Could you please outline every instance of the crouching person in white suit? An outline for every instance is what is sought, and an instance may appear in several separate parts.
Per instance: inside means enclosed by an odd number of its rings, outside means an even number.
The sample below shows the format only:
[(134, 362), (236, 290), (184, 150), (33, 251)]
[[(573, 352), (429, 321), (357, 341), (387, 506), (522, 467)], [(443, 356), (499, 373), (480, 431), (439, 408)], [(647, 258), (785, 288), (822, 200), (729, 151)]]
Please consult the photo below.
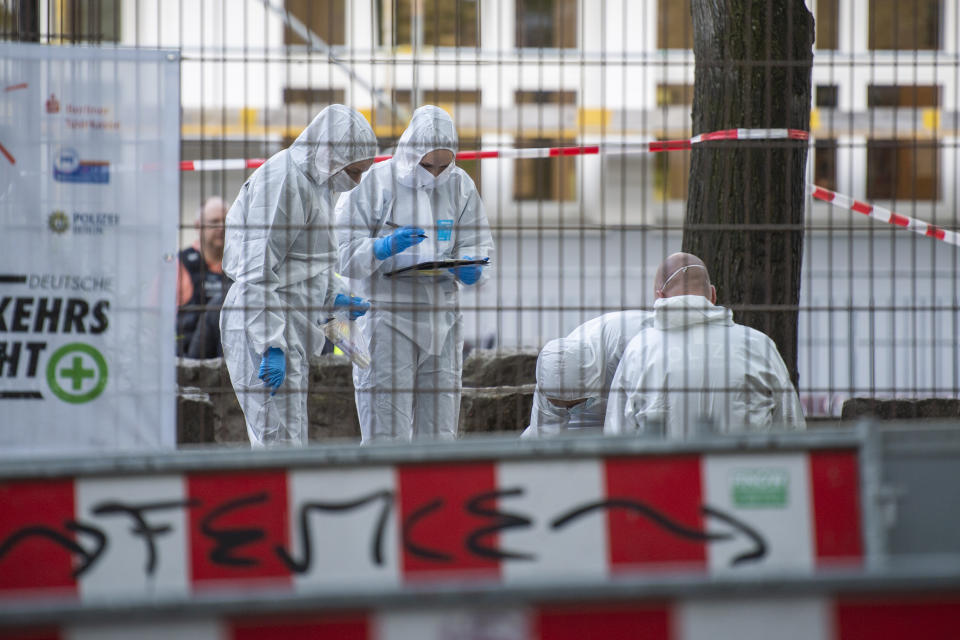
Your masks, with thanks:
[(653, 326), (638, 333), (627, 346), (611, 386), (604, 432), (610, 434), (666, 435), (670, 439), (686, 439), (705, 430), (717, 433), (806, 428), (801, 406), (787, 369), (773, 341), (763, 333), (733, 322), (731, 310), (716, 305), (716, 292), (703, 261), (691, 254), (677, 253), (668, 257), (659, 267), (656, 276)]

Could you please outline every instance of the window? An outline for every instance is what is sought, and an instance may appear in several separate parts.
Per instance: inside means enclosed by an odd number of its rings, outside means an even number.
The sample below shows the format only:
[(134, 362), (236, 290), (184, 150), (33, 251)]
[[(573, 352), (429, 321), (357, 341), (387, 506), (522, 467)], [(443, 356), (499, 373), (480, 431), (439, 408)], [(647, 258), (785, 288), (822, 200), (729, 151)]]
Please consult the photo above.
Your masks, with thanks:
[(837, 164), (837, 153), (838, 145), (836, 140), (832, 139), (816, 140), (814, 148), (814, 184), (821, 187), (834, 191), (836, 190), (837, 178), (836, 170)]
[[(479, 112), (482, 99), (482, 94), (480, 90), (455, 89), (435, 89), (421, 90), (419, 100), (414, 103), (412, 91), (408, 89), (394, 89), (391, 94), (392, 102), (404, 111), (412, 112), (416, 107), (428, 104), (436, 105), (448, 112), (452, 117), (459, 130), (462, 126), (460, 120), (466, 120), (475, 126), (479, 119)], [(380, 124), (388, 124), (406, 126), (406, 122), (399, 122), (391, 111), (384, 106), (379, 106), (377, 113), (385, 112), (385, 117)]]
[(657, 107), (672, 106), (684, 106), (691, 105), (693, 101), (694, 88), (692, 84), (660, 84), (657, 86), (656, 99)]
[(575, 91), (570, 91), (562, 90), (558, 91), (548, 90), (517, 90), (515, 93), (515, 101), (518, 106), (529, 105), (533, 104), (540, 105), (548, 104), (572, 106), (576, 104), (577, 95)]
[[(514, 199), (518, 201), (540, 200), (563, 201), (571, 201), (576, 199), (576, 162), (574, 157), (558, 157), (556, 158), (542, 158), (519, 159), (515, 161), (514, 192)], [(557, 111), (575, 106), (577, 102), (577, 92), (569, 90), (516, 90), (515, 101), (519, 108), (536, 109), (551, 109)], [(535, 148), (564, 146), (570, 144), (569, 140), (540, 137), (517, 137), (516, 148)]]
[(575, 48), (577, 44), (578, 21), (577, 10), (578, 4), (577, 0), (516, 0), (516, 47), (521, 48)]
[(292, 88), (288, 87), (283, 89), (283, 100), (284, 104), (300, 104), (317, 105), (342, 104), (345, 100), (345, 91), (342, 89), (318, 88)]
[[(557, 157), (553, 158), (517, 159), (515, 163), (513, 194), (515, 200), (522, 201), (548, 200), (553, 201), (572, 201), (576, 199), (576, 163), (574, 157)], [(515, 143), (517, 148), (537, 148), (562, 146), (570, 142), (551, 138), (518, 138)]]
[(817, 0), (816, 4), (815, 37), (816, 48), (820, 50), (834, 50), (838, 49), (839, 32), (838, 28), (839, 18), (839, 0)]
[[(428, 104), (433, 104), (445, 109), (455, 117), (454, 111), (463, 108), (476, 108), (481, 102), (481, 91), (477, 90), (453, 89), (446, 90), (440, 89), (428, 89), (421, 92), (421, 98), (417, 106)], [(398, 104), (412, 110), (413, 106), (411, 90), (405, 89), (395, 89), (392, 93), (393, 100)]]
[(656, 199), (660, 201), (673, 200), (686, 200), (688, 192), (690, 160), (690, 150), (682, 150), (659, 153), (655, 154), (654, 163), (654, 191)]
[(0, 39), (6, 40), (9, 39), (15, 39), (18, 33), (18, 28), (17, 15), (13, 7), (8, 8), (4, 5), (0, 5)]
[(872, 50), (935, 50), (940, 48), (940, 24), (942, 17), (941, 0), (869, 0), (868, 39), (868, 48)]
[(940, 103), (940, 87), (931, 85), (868, 85), (867, 102), (869, 107), (892, 107), (915, 108), (938, 107)]
[[(380, 29), (380, 42), (382, 46), (409, 46), (413, 44), (411, 37), (414, 19), (419, 23), (422, 34), (422, 45), (438, 47), (476, 47), (479, 43), (479, 29), (478, 0), (380, 0), (377, 6)], [(418, 7), (422, 10), (422, 14), (413, 13)]]
[(817, 85), (815, 89), (815, 107), (821, 107), (836, 108), (838, 105), (838, 85)]
[(657, 45), (659, 49), (691, 49), (693, 45), (693, 34), (690, 0), (658, 0)]
[(116, 42), (120, 40), (120, 10), (121, 0), (62, 0), (54, 4), (52, 15), (53, 35), (67, 42), (77, 43), (82, 42)]
[[(344, 0), (285, 0), (284, 7), (290, 14), (298, 19), (313, 33), (329, 45), (343, 45), (345, 41), (345, 13)], [(288, 27), (284, 29), (284, 45), (303, 45), (307, 42)]]
[(867, 198), (882, 200), (939, 200), (938, 164), (939, 150), (937, 142), (925, 140), (878, 140), (874, 139), (867, 142)]

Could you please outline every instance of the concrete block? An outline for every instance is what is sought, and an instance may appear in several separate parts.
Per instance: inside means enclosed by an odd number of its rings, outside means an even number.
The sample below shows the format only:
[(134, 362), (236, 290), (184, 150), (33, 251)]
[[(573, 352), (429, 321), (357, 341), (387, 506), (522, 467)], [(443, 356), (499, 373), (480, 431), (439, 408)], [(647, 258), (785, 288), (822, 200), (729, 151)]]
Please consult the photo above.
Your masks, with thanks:
[(463, 387), (510, 387), (531, 384), (535, 384), (536, 361), (539, 352), (534, 350), (473, 350), (465, 360), (463, 370)]
[(901, 420), (959, 418), (960, 414), (960, 400), (943, 398), (913, 399), (895, 399), (891, 400), (864, 398), (852, 398), (843, 403), (841, 415), (841, 420), (853, 420), (861, 418), (872, 418), (880, 420)]
[(518, 386), (494, 388), (465, 388), (462, 393), (459, 431), (461, 436), (478, 433), (502, 432), (519, 433), (527, 426), (531, 412), (534, 384)]
[(177, 410), (177, 444), (201, 444), (213, 442), (214, 436), (214, 406), (208, 394), (195, 387), (182, 388), (178, 395)]

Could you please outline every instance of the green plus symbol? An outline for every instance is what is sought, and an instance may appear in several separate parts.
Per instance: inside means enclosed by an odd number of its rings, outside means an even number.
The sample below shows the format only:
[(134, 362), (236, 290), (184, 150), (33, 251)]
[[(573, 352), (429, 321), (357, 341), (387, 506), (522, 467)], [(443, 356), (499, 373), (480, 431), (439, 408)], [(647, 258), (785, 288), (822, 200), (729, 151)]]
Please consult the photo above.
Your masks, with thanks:
[[(98, 350), (88, 344), (80, 343), (71, 343), (62, 346), (53, 353), (47, 364), (46, 371), (47, 382), (54, 394), (63, 401), (71, 403), (83, 403), (93, 400), (103, 392), (107, 382), (107, 363)], [(86, 378), (94, 381), (93, 387), (85, 392), (81, 391)], [(60, 367), (61, 362), (71, 357), (72, 367)], [(84, 365), (84, 360), (92, 360), (94, 369)], [(66, 389), (60, 382), (60, 378), (69, 381)]]
[(79, 356), (73, 357), (73, 367), (69, 369), (65, 368), (60, 370), (60, 376), (72, 379), (72, 391), (79, 391), (82, 387), (82, 381), (86, 378), (93, 378), (96, 372), (92, 369), (87, 369), (82, 366), (82, 360)]

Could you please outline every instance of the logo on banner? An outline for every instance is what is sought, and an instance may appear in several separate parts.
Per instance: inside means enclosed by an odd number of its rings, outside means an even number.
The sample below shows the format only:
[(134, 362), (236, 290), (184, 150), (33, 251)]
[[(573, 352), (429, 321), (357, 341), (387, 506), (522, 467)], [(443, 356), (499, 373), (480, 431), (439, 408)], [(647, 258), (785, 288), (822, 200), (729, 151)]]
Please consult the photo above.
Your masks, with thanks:
[(54, 93), (50, 95), (49, 99), (45, 103), (45, 109), (48, 114), (56, 114), (60, 112), (60, 104)]
[(782, 508), (787, 506), (788, 500), (789, 478), (787, 470), (771, 468), (758, 468), (756, 469), (739, 469), (734, 471), (732, 475), (732, 501), (735, 507), (750, 508)]
[(48, 226), (51, 231), (58, 234), (62, 234), (68, 231), (70, 225), (68, 216), (62, 211), (53, 211), (48, 218)]
[(55, 180), (61, 182), (74, 183), (109, 184), (109, 162), (105, 161), (81, 160), (76, 150), (71, 148), (61, 147), (56, 152), (53, 162), (53, 176)]
[(47, 365), (46, 374), (48, 384), (54, 395), (66, 402), (76, 404), (85, 403), (95, 399), (102, 393), (107, 383), (108, 373), (106, 361), (98, 350), (86, 343), (71, 343), (62, 346), (53, 353)]
[(48, 226), (51, 231), (58, 234), (63, 234), (69, 231), (76, 235), (101, 235), (119, 225), (119, 214), (100, 212), (73, 212), (69, 217), (65, 212), (57, 210), (51, 213), (48, 218)]

